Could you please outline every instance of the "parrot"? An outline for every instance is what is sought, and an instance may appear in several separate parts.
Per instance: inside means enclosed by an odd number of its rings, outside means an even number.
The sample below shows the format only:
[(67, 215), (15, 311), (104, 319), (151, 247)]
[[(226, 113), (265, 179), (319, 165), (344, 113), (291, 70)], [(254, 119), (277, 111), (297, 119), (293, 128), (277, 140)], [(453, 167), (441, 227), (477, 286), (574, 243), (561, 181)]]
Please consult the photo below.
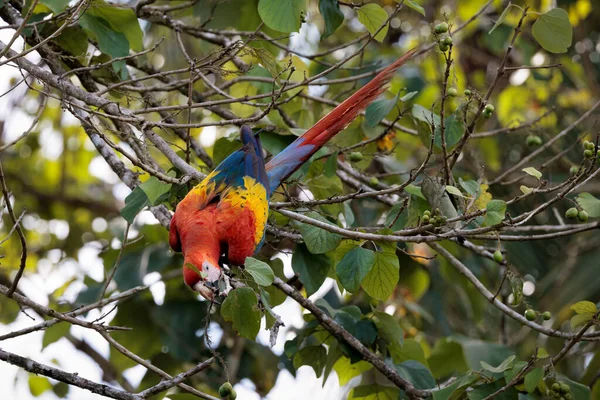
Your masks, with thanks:
[(383, 70), (364, 86), (336, 107), (281, 152), (265, 162), (259, 135), (254, 133), (250, 127), (243, 125), (240, 129), (241, 148), (228, 156), (196, 186), (191, 189), (177, 205), (169, 227), (169, 244), (174, 251), (184, 253), (183, 276), (185, 284), (208, 300), (213, 300), (216, 294), (226, 296), (231, 287), (222, 269), (223, 264), (243, 266), (247, 257), (251, 256), (260, 249), (264, 241), (269, 209), (269, 198), (282, 182), (292, 174), (328, 141), (345, 128), (374, 100), (384, 92), (395, 71), (414, 55), (416, 49), (412, 49)]

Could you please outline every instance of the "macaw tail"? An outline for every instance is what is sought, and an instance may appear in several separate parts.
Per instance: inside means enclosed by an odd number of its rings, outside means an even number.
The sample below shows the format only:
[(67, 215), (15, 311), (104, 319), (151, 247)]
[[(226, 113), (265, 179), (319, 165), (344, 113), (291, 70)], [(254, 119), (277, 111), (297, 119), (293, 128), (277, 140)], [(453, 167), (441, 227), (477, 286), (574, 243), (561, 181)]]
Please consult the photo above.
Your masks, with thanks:
[(352, 122), (359, 114), (363, 110), (386, 90), (386, 85), (391, 79), (395, 71), (415, 54), (416, 49), (412, 49), (382, 71), (368, 83), (331, 111), (311, 128), (281, 152), (272, 158), (265, 166), (269, 181), (270, 193), (273, 193), (280, 184), (295, 171), (328, 141)]

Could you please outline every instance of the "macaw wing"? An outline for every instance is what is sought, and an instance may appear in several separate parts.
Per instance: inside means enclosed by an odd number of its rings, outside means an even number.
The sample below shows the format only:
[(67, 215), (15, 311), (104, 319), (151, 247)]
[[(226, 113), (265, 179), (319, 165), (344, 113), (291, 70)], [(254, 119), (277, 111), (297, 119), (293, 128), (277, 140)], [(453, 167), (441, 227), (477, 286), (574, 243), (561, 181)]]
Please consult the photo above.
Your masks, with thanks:
[(241, 131), (242, 148), (232, 153), (224, 160), (198, 185), (193, 190), (197, 192), (201, 200), (199, 208), (202, 208), (220, 196), (228, 188), (245, 186), (245, 178), (250, 177), (267, 188), (269, 187), (268, 179), (262, 154), (262, 148), (260, 140), (248, 126), (242, 126)]

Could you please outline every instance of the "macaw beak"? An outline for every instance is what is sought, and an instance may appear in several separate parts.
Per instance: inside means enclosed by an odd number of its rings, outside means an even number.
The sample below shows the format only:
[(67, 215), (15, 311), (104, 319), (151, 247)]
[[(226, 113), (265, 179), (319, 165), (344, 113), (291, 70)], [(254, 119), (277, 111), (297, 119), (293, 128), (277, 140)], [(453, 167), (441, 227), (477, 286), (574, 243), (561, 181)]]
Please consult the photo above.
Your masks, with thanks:
[(202, 278), (194, 284), (193, 283), (192, 289), (200, 294), (206, 299), (212, 301), (218, 295), (227, 295), (231, 288), (228, 277), (222, 273), (222, 269), (216, 266), (207, 261), (203, 261), (201, 270)]
[(200, 281), (194, 285), (192, 289), (197, 292), (203, 297), (208, 300), (211, 301), (215, 298), (215, 293), (212, 288), (207, 286), (204, 281)]

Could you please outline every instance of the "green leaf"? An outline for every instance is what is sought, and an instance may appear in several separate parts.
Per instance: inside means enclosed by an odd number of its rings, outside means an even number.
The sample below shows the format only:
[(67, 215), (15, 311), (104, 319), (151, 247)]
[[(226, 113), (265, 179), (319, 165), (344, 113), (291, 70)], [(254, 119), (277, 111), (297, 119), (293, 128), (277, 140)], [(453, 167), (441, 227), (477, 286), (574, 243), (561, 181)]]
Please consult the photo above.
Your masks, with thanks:
[(469, 368), (465, 359), (462, 346), (451, 338), (443, 338), (436, 341), (435, 345), (427, 361), (435, 378), (440, 378), (445, 377), (451, 374), (466, 372)]
[(516, 361), (511, 368), (505, 371), (504, 370), (504, 375), (506, 382), (510, 382), (515, 377), (522, 371), (524, 367), (526, 367), (527, 363), (523, 361)]
[(397, 284), (399, 279), (399, 260), (395, 253), (385, 252), (375, 252), (374, 260), (372, 267), (363, 280), (361, 285), (367, 294), (372, 297), (379, 300), (384, 301), (390, 296)]
[(264, 262), (251, 257), (247, 257), (245, 261), (245, 270), (252, 276), (254, 280), (258, 285), (265, 286), (270, 286), (273, 282), (275, 276), (273, 271), (269, 265)]
[(338, 153), (336, 152), (330, 155), (327, 159), (324, 166), (323, 171), (324, 176), (328, 178), (333, 178), (335, 175), (337, 171), (337, 165)]
[(319, 345), (317, 346), (308, 346), (303, 348), (294, 355), (293, 362), (293, 366), (297, 369), (302, 366), (305, 365), (311, 366), (314, 370), (317, 378), (321, 376), (326, 363), (327, 357), (327, 351), (323, 345)]
[(539, 359), (543, 359), (549, 357), (549, 354), (545, 348), (539, 348), (537, 354), (537, 358)]
[(578, 314), (591, 313), (593, 314), (597, 312), (597, 308), (595, 304), (589, 301), (581, 301), (572, 305), (570, 308)]
[(456, 196), (462, 197), (466, 197), (460, 190), (454, 186), (450, 185), (446, 185), (445, 188), (447, 192)]
[[(360, 23), (362, 23), (372, 36), (373, 36), (387, 20), (388, 16), (387, 12), (380, 6), (374, 3), (370, 3), (364, 5), (357, 10), (357, 16)], [(373, 38), (379, 42), (382, 42), (386, 35), (389, 27), (387, 25)]]
[(344, 356), (342, 356), (337, 360), (333, 366), (333, 368), (337, 373), (340, 387), (347, 384), (351, 379), (364, 373), (372, 368), (372, 364), (365, 361), (360, 361), (356, 363), (352, 364), (350, 359)]
[(412, 116), (417, 119), (430, 125), (433, 123), (437, 126), (440, 125), (440, 116), (434, 113), (430, 110), (418, 104), (414, 104), (411, 110)]
[(488, 33), (489, 34), (490, 34), (503, 23), (507, 16), (510, 9), (512, 5), (510, 1), (507, 6), (499, 17), (498, 19), (494, 25), (490, 30)]
[[(47, 5), (52, 11), (54, 14), (58, 14), (65, 10), (69, 4), (70, 0), (41, 0), (40, 3)], [(1, 3), (0, 1), (0, 5), (1, 7)]]
[(503, 360), (501, 364), (497, 367), (490, 366), (490, 365), (483, 361), (481, 361), (481, 365), (483, 369), (489, 371), (493, 373), (501, 373), (511, 368), (516, 357), (515, 355), (512, 355)]
[[(129, 53), (129, 43), (126, 36), (122, 33), (112, 29), (110, 23), (104, 19), (90, 15), (86, 12), (79, 20), (80, 26), (86, 30), (92, 37), (96, 38), (100, 51), (114, 58), (127, 56)], [(125, 61), (119, 61), (112, 64), (114, 69), (122, 78), (126, 77)]]
[(542, 176), (542, 173), (535, 168), (533, 167), (528, 167), (521, 170), (539, 180)]
[(570, 322), (572, 328), (576, 328), (583, 325), (592, 320), (595, 314), (596, 313), (582, 313), (576, 315), (572, 317)]
[(324, 255), (316, 255), (309, 252), (305, 245), (298, 244), (292, 258), (292, 265), (293, 271), (299, 275), (301, 281), (304, 285), (307, 293), (309, 296), (315, 293), (323, 283), (330, 269), (330, 263), (328, 258)]
[(52, 390), (52, 386), (47, 377), (42, 376), (38, 376), (33, 374), (29, 374), (28, 384), (31, 394), (35, 397), (39, 396), (48, 390)]
[(321, 36), (321, 40), (325, 39), (335, 32), (344, 20), (344, 15), (340, 9), (339, 5), (337, 0), (319, 0), (319, 9), (325, 23), (325, 30)]
[(124, 34), (131, 49), (138, 52), (143, 50), (143, 33), (139, 24), (136, 13), (132, 8), (126, 7), (122, 7), (104, 2), (100, 0), (94, 0), (84, 15), (88, 15), (101, 18), (108, 22), (112, 30)]
[(279, 65), (274, 55), (268, 50), (262, 47), (255, 47), (251, 48), (254, 54), (258, 59), (260, 63), (269, 73), (273, 78), (277, 78), (281, 70)]
[[(502, 380), (498, 380), (491, 383), (488, 383), (476, 386), (473, 390), (467, 393), (467, 398), (470, 400), (482, 400), (504, 387), (507, 384)], [(514, 400), (519, 398), (519, 395), (517, 391), (514, 387), (512, 387), (493, 398), (496, 400)]]
[(414, 360), (409, 360), (395, 366), (399, 375), (410, 382), (418, 389), (430, 389), (436, 386), (436, 382), (428, 368), (424, 365)]
[(404, 339), (404, 335), (403, 331), (398, 322), (394, 317), (384, 312), (375, 310), (373, 311), (375, 326), (376, 324), (380, 336), (386, 340), (390, 345), (397, 345), (402, 346)]
[(523, 194), (528, 194), (532, 192), (533, 190), (533, 189), (528, 187), (524, 185), (522, 185), (521, 184), (520, 189)]
[(394, 400), (399, 399), (399, 389), (395, 387), (379, 385), (380, 384), (370, 384), (368, 385), (363, 385), (353, 388), (348, 396), (347, 400)]
[(258, 303), (257, 296), (251, 288), (245, 287), (235, 289), (228, 294), (221, 307), (221, 314), (225, 320), (233, 323), (233, 328), (237, 331), (240, 336), (254, 340), (259, 331), (260, 327), (261, 314), (258, 308)]
[[(394, 231), (400, 230), (404, 228), (407, 222), (408, 218), (408, 211), (405, 209), (403, 209), (403, 203), (396, 203), (391, 207), (386, 215), (385, 226), (390, 228), (393, 232)], [(401, 215), (397, 214), (402, 211)]]
[(132, 223), (136, 215), (145, 207), (151, 204), (145, 192), (138, 186), (125, 198), (125, 207), (119, 211), (123, 218), (130, 223)]
[(408, 360), (414, 360), (419, 362), (424, 365), (428, 366), (424, 351), (420, 343), (414, 339), (405, 339), (402, 344), (388, 344), (388, 351), (392, 357), (393, 361), (398, 364)]
[(70, 324), (66, 323), (59, 322), (51, 326), (45, 330), (42, 341), (42, 349), (64, 337), (69, 333), (70, 328)]
[(67, 395), (69, 391), (69, 385), (63, 382), (58, 382), (58, 383), (54, 385), (52, 389), (55, 394), (58, 398), (65, 398)]
[(235, 151), (241, 148), (241, 143), (239, 140), (235, 140), (224, 137), (218, 139), (215, 143), (213, 149), (213, 161), (215, 165), (219, 165), (224, 159)]
[(365, 122), (366, 126), (371, 128), (375, 127), (392, 111), (394, 107), (397, 103), (399, 98), (400, 91), (396, 96), (390, 99), (386, 99), (378, 100), (372, 103), (367, 107), (365, 117)]
[(418, 91), (414, 91), (410, 92), (401, 97), (400, 96), (400, 101), (405, 102), (406, 102), (411, 99), (418, 94)]
[(463, 181), (462, 178), (459, 178), (459, 183), (462, 188), (472, 197), (477, 198), (480, 191), (480, 187), (478, 183), (477, 182), (473, 180)]
[(505, 201), (501, 200), (492, 200), (487, 203), (486, 208), (486, 213), (485, 220), (483, 226), (490, 226), (498, 224), (504, 219), (506, 211), (507, 206)]
[(58, 37), (54, 39), (57, 44), (68, 52), (74, 56), (78, 56), (82, 55), (86, 53), (88, 48), (88, 37), (84, 30), (78, 27), (71, 27), (64, 29)]
[[(444, 128), (446, 143), (447, 147), (451, 147), (458, 143), (462, 137), (465, 129), (463, 120), (460, 116), (455, 113), (445, 118), (444, 122), (445, 130)], [(442, 148), (441, 131), (441, 121), (435, 125), (435, 131), (434, 144), (436, 148), (440, 149)], [(430, 117), (431, 113), (428, 114)]]
[[(410, 8), (418, 12), (424, 16), (426, 16), (424, 8), (415, 1), (413, 0), (405, 0), (404, 3), (406, 5)], [(397, 0), (395, 1), (399, 2), (402, 0)]]
[(573, 29), (569, 21), (569, 17), (567, 12), (560, 8), (555, 8), (539, 16), (532, 28), (532, 34), (541, 46), (546, 50), (553, 53), (565, 53), (572, 44)]
[(403, 190), (410, 194), (418, 197), (422, 199), (422, 200), (426, 200), (425, 196), (423, 195), (421, 187), (416, 186), (412, 184), (408, 184)]
[(539, 367), (527, 373), (524, 379), (525, 390), (526, 389), (528, 393), (533, 393), (536, 389), (539, 382), (543, 379), (544, 375), (544, 369)]
[(157, 201), (162, 195), (166, 193), (170, 190), (172, 185), (165, 183), (161, 181), (156, 177), (152, 176), (147, 180), (139, 185), (139, 188), (143, 190), (147, 197), (151, 205), (157, 205)]
[[(310, 252), (314, 254), (320, 254), (328, 252), (336, 248), (342, 239), (342, 236), (309, 224), (299, 224), (299, 229), (306, 244)], [(334, 226), (335, 225), (317, 213), (312, 211), (305, 214), (306, 216)]]
[(305, 11), (306, 5), (306, 0), (260, 0), (258, 6), (258, 12), (263, 22), (270, 28), (280, 32), (290, 33), (299, 31), (302, 21), (302, 16)]
[(372, 268), (375, 260), (375, 253), (372, 251), (361, 247), (357, 247), (349, 251), (336, 266), (336, 272), (339, 279), (345, 289), (352, 293), (356, 293), (358, 290), (362, 281)]
[(589, 217), (594, 218), (600, 217), (600, 200), (588, 193), (582, 193), (575, 199), (582, 209), (583, 209), (588, 213)]

